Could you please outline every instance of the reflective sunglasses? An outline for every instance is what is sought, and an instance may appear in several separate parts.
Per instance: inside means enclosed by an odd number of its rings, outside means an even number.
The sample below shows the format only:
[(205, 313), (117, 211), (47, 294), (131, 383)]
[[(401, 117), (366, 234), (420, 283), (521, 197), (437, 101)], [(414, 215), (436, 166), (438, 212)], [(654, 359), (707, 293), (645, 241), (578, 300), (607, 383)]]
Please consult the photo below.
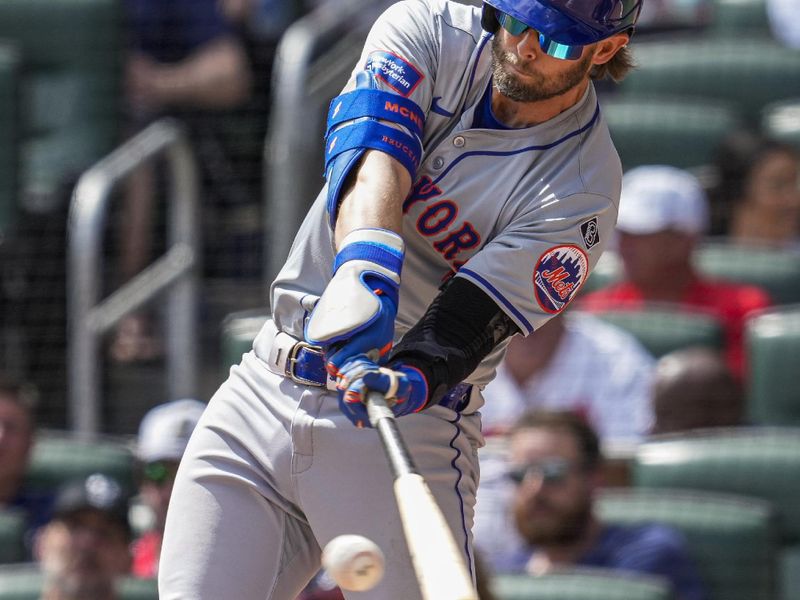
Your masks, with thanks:
[(518, 36), (530, 29), (537, 33), (540, 46), (543, 52), (552, 57), (565, 60), (577, 60), (582, 54), (583, 50), (583, 46), (579, 45), (570, 45), (559, 43), (542, 33), (538, 32), (530, 26), (516, 18), (503, 12), (495, 10), (498, 21), (505, 30), (512, 35)]
[(518, 485), (522, 484), (529, 476), (534, 475), (540, 478), (544, 484), (557, 484), (563, 482), (574, 468), (574, 465), (569, 461), (561, 459), (550, 459), (517, 466), (509, 469), (507, 473), (508, 478)]

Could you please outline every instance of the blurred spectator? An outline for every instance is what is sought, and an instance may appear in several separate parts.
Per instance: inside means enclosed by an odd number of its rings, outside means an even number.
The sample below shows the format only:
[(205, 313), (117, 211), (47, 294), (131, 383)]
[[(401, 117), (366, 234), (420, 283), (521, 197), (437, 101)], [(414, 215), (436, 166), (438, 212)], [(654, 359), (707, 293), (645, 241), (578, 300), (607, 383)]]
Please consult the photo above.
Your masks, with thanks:
[(728, 235), (732, 240), (750, 243), (761, 243), (800, 249), (800, 156), (794, 147), (751, 131), (743, 130), (726, 137), (717, 152), (715, 159), (715, 168), (718, 179), (711, 193), (715, 216), (712, 233)]
[[(594, 497), (601, 485), (602, 456), (596, 432), (579, 416), (569, 412), (530, 412), (522, 416), (510, 433), (507, 475), (511, 483), (511, 516), (516, 528), (515, 537), (508, 537), (499, 552), (482, 554), (491, 561), (495, 573), (518, 573), (542, 574), (554, 569), (573, 566), (610, 568), (661, 576), (671, 583), (679, 600), (701, 600), (707, 597), (704, 588), (688, 555), (683, 538), (675, 530), (660, 524), (625, 526), (603, 524), (594, 514)], [(502, 523), (491, 530), (495, 536), (502, 535)], [(481, 542), (476, 531), (476, 544), (481, 551)]]
[(23, 481), (34, 439), (33, 401), (21, 385), (0, 374), (0, 506), (16, 505), (22, 489)]
[(299, 15), (301, 3), (288, 0), (220, 0), (221, 10), (229, 21), (238, 25), (255, 38), (276, 43), (285, 30)]
[(712, 0), (648, 0), (643, 2), (641, 15), (637, 24), (637, 33), (661, 32), (667, 30), (694, 29), (706, 26), (711, 22), (714, 7)]
[(127, 518), (128, 504), (126, 495), (118, 482), (104, 475), (94, 474), (87, 478), (66, 483), (59, 491), (56, 498), (53, 518), (37, 535), (36, 556), (45, 577), (41, 600), (116, 600), (115, 582), (127, 573), (130, 565), (130, 529)]
[(800, 21), (798, 21), (798, 15), (800, 15), (800, 0), (766, 0), (766, 6), (771, 29), (774, 36), (785, 45), (791, 48), (800, 49)]
[(636, 441), (648, 432), (652, 425), (651, 392), (650, 388), (655, 361), (633, 336), (590, 315), (572, 311), (555, 318), (527, 337), (514, 336), (495, 378), (483, 392), (486, 402), (481, 411), (484, 434), (503, 433), (526, 411), (532, 409), (571, 410), (583, 414), (604, 439)]
[(193, 430), (205, 408), (205, 404), (196, 400), (184, 399), (166, 403), (152, 408), (143, 418), (139, 429), (136, 452), (140, 467), (140, 499), (149, 514), (147, 529), (132, 545), (133, 558), (132, 571), (133, 576), (148, 578), (156, 576), (167, 510), (177, 468)]
[(51, 493), (33, 490), (27, 487), (24, 480), (34, 442), (35, 430), (34, 410), (35, 400), (35, 393), (30, 387), (12, 380), (0, 374), (0, 508), (11, 507), (22, 509), (26, 514), (29, 534), (49, 520), (53, 497)]
[[(216, 0), (124, 0), (129, 23), (130, 49), (126, 65), (126, 97), (131, 119), (130, 128), (135, 131), (162, 116), (176, 116), (186, 124), (205, 179), (232, 167), (219, 141), (218, 122), (228, 111), (243, 107), (250, 97), (253, 76), (244, 45), (222, 13)], [(120, 274), (124, 282), (146, 266), (152, 252), (155, 214), (154, 198), (157, 187), (157, 174), (151, 163), (145, 163), (128, 178), (120, 241)], [(160, 348), (148, 319), (140, 313), (125, 317), (119, 324), (110, 354), (118, 361), (149, 360), (159, 355)], [(250, 203), (255, 200), (248, 191), (239, 191), (236, 202)], [(236, 176), (228, 178), (232, 189), (239, 190), (241, 182)]]
[(719, 353), (709, 348), (688, 348), (672, 352), (662, 357), (657, 364), (653, 395), (655, 418), (652, 434), (669, 433), (698, 428), (735, 426), (742, 424), (744, 403), (742, 390)]
[(743, 327), (747, 314), (770, 305), (768, 294), (759, 287), (706, 279), (699, 275), (692, 263), (693, 253), (697, 242), (707, 230), (709, 222), (709, 210), (705, 193), (696, 178), (685, 171), (670, 166), (642, 166), (631, 170), (624, 175), (617, 227), (619, 235), (619, 252), (625, 269), (625, 280), (589, 294), (579, 301), (579, 307), (589, 311), (605, 311), (643, 308), (647, 303), (666, 303), (708, 312), (721, 320), (726, 333), (726, 357), (733, 372), (741, 378), (744, 372)]

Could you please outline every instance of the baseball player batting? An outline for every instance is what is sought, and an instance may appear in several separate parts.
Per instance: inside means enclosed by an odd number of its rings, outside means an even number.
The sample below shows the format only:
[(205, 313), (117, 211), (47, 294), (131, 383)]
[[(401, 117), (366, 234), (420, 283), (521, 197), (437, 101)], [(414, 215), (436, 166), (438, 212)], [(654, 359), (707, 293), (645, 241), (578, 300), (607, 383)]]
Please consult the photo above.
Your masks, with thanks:
[(288, 258), (271, 289), (272, 318), (213, 398), (194, 432), (179, 469), (166, 524), (159, 579), (161, 600), (291, 600), (320, 568), (320, 548), (339, 534), (360, 534), (376, 542), (386, 556), (386, 574), (380, 583), (357, 598), (404, 600), (420, 598), (392, 490), (392, 477), (363, 403), (368, 390), (385, 394), (403, 437), (448, 522), (467, 565), (472, 566), (471, 528), (479, 471), (481, 389), (492, 377), (511, 335), (527, 335), (564, 309), (585, 281), (610, 237), (616, 218), (622, 170), (596, 98), (592, 79), (622, 77), (632, 64), (626, 48), (643, 0), (486, 0), (481, 9), (444, 0), (406, 0), (390, 7), (375, 23), (344, 91), (330, 103), (325, 146), (326, 182), (299, 231)]

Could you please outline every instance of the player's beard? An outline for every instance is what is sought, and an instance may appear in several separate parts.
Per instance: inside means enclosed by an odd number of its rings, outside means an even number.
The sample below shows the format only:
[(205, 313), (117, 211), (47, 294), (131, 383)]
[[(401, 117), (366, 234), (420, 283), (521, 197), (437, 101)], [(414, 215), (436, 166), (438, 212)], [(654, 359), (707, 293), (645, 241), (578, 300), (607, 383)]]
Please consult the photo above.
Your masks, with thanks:
[(537, 505), (540, 509), (531, 513), (524, 509), (515, 511), (514, 515), (519, 533), (528, 544), (535, 546), (553, 546), (568, 545), (580, 540), (586, 535), (592, 518), (592, 500), (587, 496), (571, 507), (555, 506), (546, 501), (534, 500), (532, 504)]
[[(513, 54), (502, 47), (499, 36), (495, 36), (492, 41), (493, 71), (493, 84), (502, 95), (516, 102), (536, 102), (559, 96), (571, 90), (581, 83), (592, 68), (592, 53), (588, 53), (585, 57), (575, 61), (566, 61), (574, 64), (574, 66), (558, 75), (545, 75), (540, 72), (526, 70), (523, 63)], [(522, 71), (528, 76), (525, 81), (509, 68), (509, 64)]]

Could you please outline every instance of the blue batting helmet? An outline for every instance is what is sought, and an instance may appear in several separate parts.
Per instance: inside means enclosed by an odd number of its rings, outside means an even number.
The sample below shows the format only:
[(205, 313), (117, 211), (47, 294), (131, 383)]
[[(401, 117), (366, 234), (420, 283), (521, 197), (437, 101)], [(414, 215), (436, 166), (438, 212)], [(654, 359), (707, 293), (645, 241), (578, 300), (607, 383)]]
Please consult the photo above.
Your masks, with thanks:
[(500, 11), (526, 24), (541, 34), (561, 44), (577, 46), (592, 44), (618, 33), (630, 30), (635, 25), (641, 10), (643, 0), (484, 0), (482, 25), (487, 31), (495, 32), (499, 26), (495, 11)]

